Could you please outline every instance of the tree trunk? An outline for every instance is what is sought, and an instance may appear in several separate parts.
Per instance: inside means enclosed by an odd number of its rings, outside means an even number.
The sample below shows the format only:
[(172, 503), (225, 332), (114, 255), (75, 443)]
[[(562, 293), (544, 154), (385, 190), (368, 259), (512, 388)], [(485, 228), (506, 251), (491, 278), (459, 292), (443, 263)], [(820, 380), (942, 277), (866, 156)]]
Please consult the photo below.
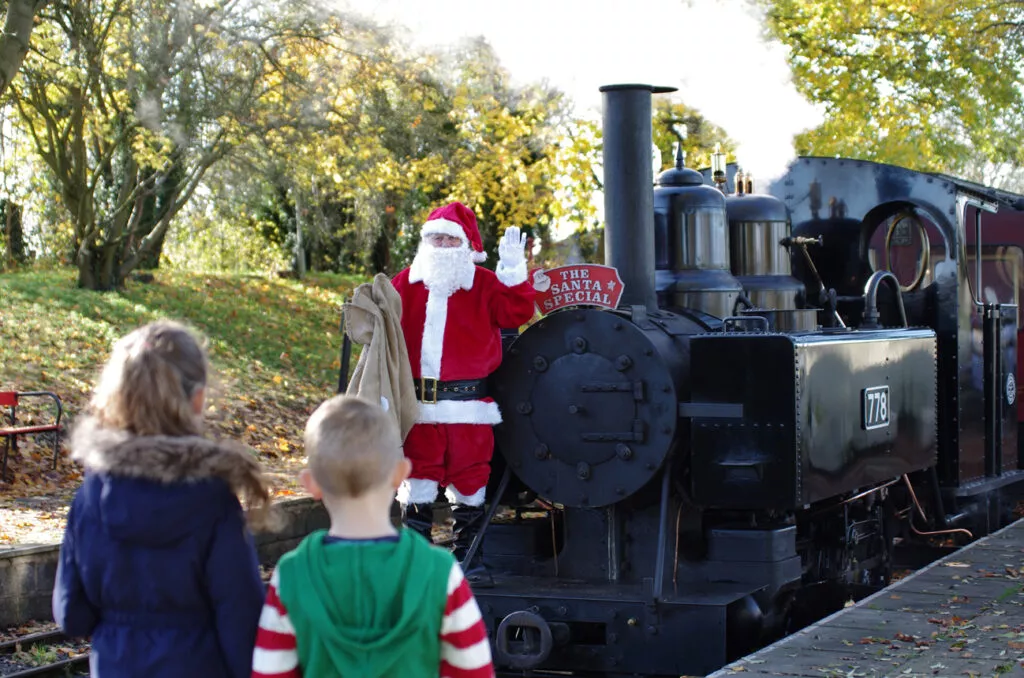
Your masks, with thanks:
[[(175, 202), (186, 178), (184, 170), (180, 162), (180, 154), (177, 150), (174, 155), (179, 158), (170, 172), (159, 184), (156, 194), (144, 201), (143, 207), (144, 213), (137, 227), (132, 235), (133, 239), (141, 240), (150, 234), (166, 215), (168, 211)], [(136, 268), (144, 270), (153, 270), (159, 267), (162, 252), (162, 248), (166, 238), (166, 233), (157, 239), (149, 251), (145, 254)]]
[(84, 289), (96, 289), (95, 282), (95, 274), (93, 262), (94, 258), (93, 252), (81, 244), (76, 253), (75, 259), (79, 274), (78, 279), (78, 287)]
[(158, 238), (152, 248), (145, 254), (136, 268), (142, 270), (153, 270), (159, 267), (162, 252), (162, 248), (166, 238), (166, 233)]
[(79, 272), (78, 287), (98, 291), (110, 291), (122, 288), (124, 279), (120, 277), (117, 262), (118, 247), (114, 245), (104, 245), (95, 250), (83, 248), (79, 250), (77, 263)]
[(15, 261), (14, 253), (15, 247), (12, 224), (13, 222), (13, 214), (8, 201), (4, 200), (0, 202), (2, 205), (5, 224), (4, 232), (6, 247), (6, 252), (4, 268), (13, 268)]
[(305, 276), (306, 268), (306, 254), (303, 239), (303, 224), (306, 215), (305, 208), (304, 196), (301, 189), (295, 188), (296, 215), (296, 239), (295, 252), (296, 272), (300, 280)]
[(28, 51), (31, 33), (34, 27), (36, 14), (47, 4), (47, 0), (9, 0), (3, 32), (0, 36), (0, 97), (2, 97), (19, 70)]
[(376, 240), (372, 251), (371, 266), (374, 273), (390, 273), (391, 264), (390, 249), (390, 244), (386, 228), (382, 229)]
[(6, 245), (6, 258), (5, 267), (12, 268), (18, 264), (23, 264), (31, 257), (25, 246), (22, 224), (22, 211), (21, 206), (6, 199), (0, 199), (0, 218), (4, 222), (3, 232)]
[[(388, 206), (385, 210), (382, 227), (375, 241), (371, 257), (371, 266), (375, 273), (383, 272), (390, 275), (392, 271), (391, 243), (393, 238), (397, 236), (398, 228), (398, 216), (394, 207)], [(390, 205), (394, 204), (396, 196), (389, 194), (386, 197), (386, 203)]]

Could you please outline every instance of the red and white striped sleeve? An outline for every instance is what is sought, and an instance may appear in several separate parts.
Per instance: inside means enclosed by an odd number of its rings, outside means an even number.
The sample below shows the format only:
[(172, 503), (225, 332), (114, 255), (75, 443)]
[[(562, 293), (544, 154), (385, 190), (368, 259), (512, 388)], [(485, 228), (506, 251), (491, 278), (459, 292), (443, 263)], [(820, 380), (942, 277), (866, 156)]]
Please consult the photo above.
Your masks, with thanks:
[(441, 655), (440, 678), (493, 678), (495, 674), (492, 662), (488, 633), (478, 605), (458, 563), (453, 563), (447, 586), (448, 597), (441, 628)]
[(268, 588), (264, 606), (261, 612), (253, 656), (253, 665), (252, 678), (300, 678), (301, 674), (298, 664), (298, 658), (295, 631), (288, 617), (287, 612), (278, 596), (279, 576), (277, 568), (275, 568)]

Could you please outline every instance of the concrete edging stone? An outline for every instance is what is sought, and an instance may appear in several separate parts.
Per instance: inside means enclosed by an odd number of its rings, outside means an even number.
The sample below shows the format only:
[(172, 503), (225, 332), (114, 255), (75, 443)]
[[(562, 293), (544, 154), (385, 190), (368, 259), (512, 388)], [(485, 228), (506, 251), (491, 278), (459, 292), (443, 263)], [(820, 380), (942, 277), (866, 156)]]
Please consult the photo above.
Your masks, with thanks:
[[(60, 544), (42, 544), (0, 550), (0, 626), (15, 626), (30, 620), (52, 620), (51, 599), (59, 556)], [(272, 565), (285, 553), (295, 547), (309, 533), (329, 526), (329, 518), (321, 502), (308, 497), (278, 501), (274, 505), (283, 520), (280, 529), (273, 532), (254, 534), (254, 540), (261, 564)]]

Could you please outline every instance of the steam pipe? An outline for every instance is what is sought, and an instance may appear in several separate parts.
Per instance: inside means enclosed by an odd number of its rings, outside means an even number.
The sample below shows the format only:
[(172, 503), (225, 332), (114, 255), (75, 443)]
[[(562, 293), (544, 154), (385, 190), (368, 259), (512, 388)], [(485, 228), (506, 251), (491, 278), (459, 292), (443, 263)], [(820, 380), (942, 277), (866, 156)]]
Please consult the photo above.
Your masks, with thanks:
[(657, 309), (655, 274), (652, 144), (653, 143), (651, 94), (677, 91), (675, 87), (662, 87), (639, 84), (621, 84), (600, 87), (604, 99), (603, 121), (603, 148), (605, 227), (605, 264), (617, 269), (624, 286), (620, 306), (642, 305), (652, 311)]
[(735, 305), (734, 303), (733, 315), (739, 315), (739, 307), (742, 306), (749, 310), (755, 308), (754, 305), (744, 293), (740, 293), (737, 298)]
[(895, 293), (902, 322), (904, 327), (908, 327), (908, 323), (899, 283), (896, 277), (890, 271), (875, 271), (866, 283), (864, 292), (865, 304), (861, 326), (865, 328), (877, 328), (879, 316), (877, 308), (877, 290), (882, 281), (888, 281), (892, 287)]

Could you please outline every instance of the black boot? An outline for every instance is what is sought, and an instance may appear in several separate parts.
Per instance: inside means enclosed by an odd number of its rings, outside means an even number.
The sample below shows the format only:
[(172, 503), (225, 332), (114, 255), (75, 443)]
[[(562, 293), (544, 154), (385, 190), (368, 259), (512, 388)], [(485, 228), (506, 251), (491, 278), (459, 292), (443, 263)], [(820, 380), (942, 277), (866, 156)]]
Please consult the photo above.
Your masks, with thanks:
[(483, 562), (483, 541), (478, 545), (471, 562), (464, 562), (475, 537), (483, 527), (486, 515), (483, 507), (474, 507), (461, 504), (455, 504), (452, 509), (452, 513), (454, 521), (454, 545), (453, 554), (460, 564), (471, 587), (488, 588), (494, 585), (493, 579)]
[(433, 512), (433, 503), (424, 503), (422, 504), (409, 504), (405, 507), (404, 516), (404, 522), (406, 526), (423, 536), (432, 544)]

